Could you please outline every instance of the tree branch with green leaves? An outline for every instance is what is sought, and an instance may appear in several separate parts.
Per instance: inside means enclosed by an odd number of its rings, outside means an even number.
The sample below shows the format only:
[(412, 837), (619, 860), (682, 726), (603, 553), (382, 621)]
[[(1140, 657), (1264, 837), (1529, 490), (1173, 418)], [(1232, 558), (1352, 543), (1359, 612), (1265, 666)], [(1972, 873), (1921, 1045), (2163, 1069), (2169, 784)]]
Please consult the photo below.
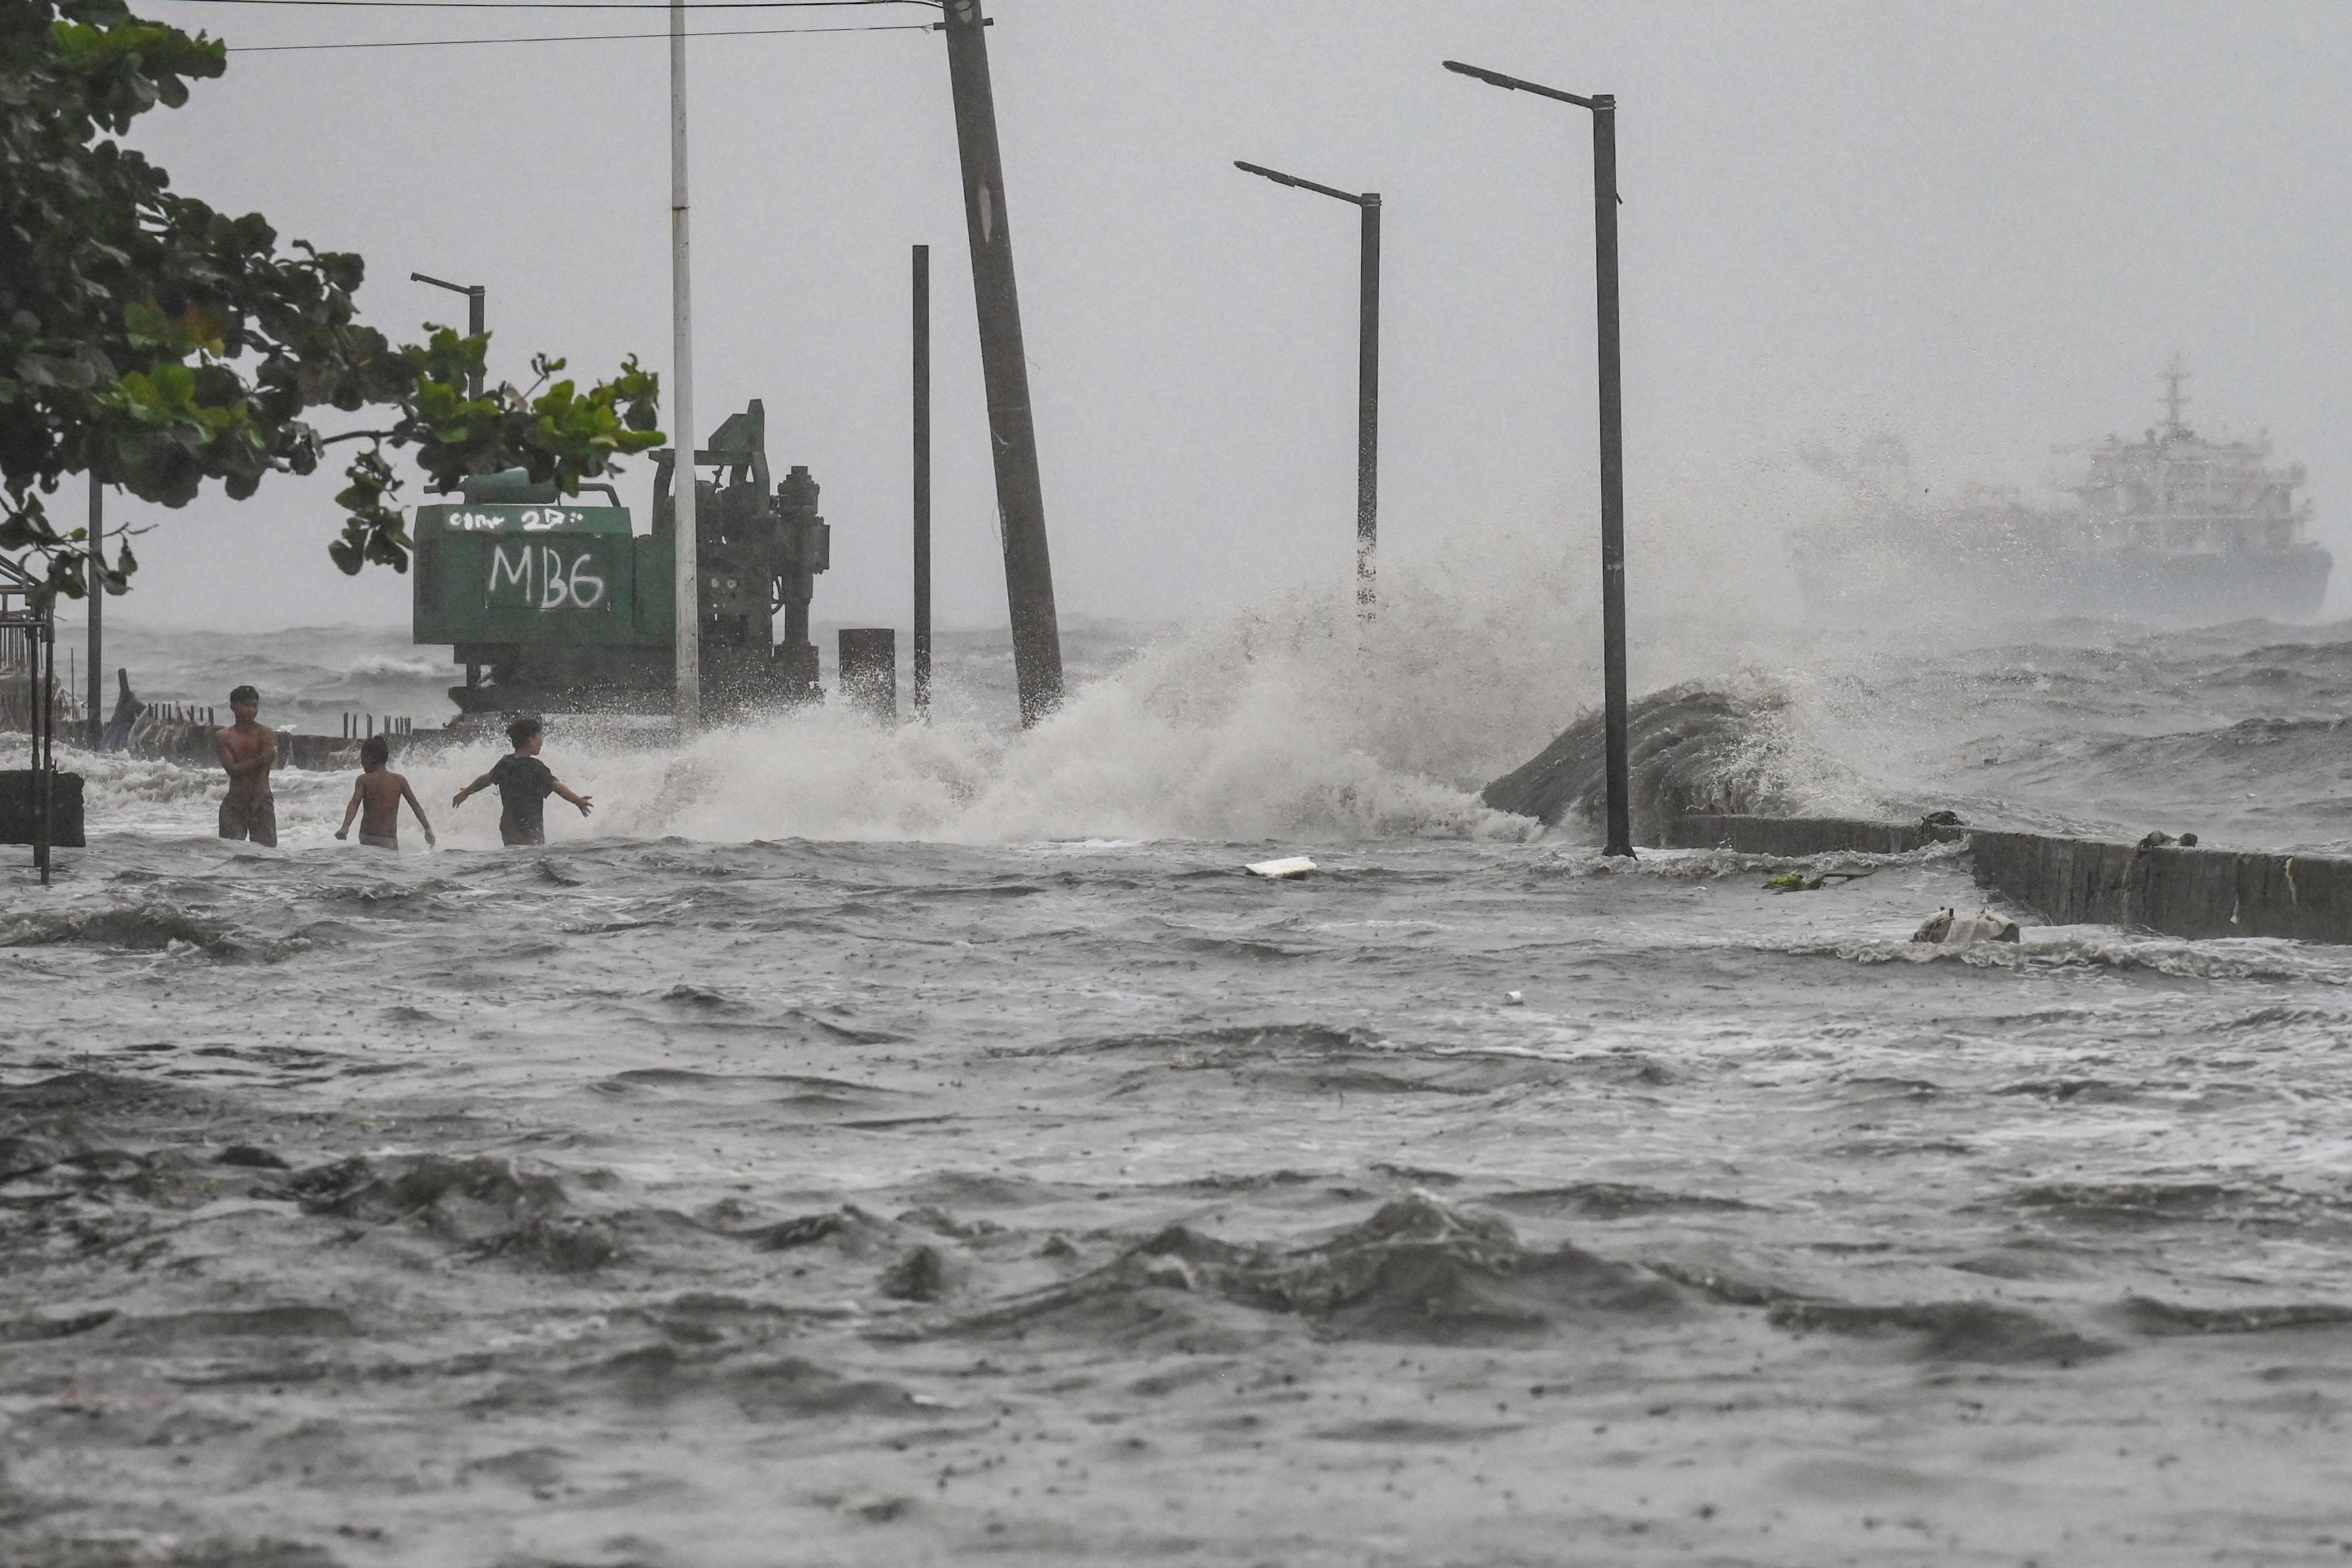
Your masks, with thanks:
[[(136, 564), (127, 545), (94, 574), (84, 529), (57, 527), (44, 502), (68, 475), (91, 474), (144, 501), (183, 507), (215, 480), (231, 499), (249, 499), (269, 473), (313, 473), (330, 444), (362, 440), (336, 501), (346, 516), (328, 552), (346, 574), (371, 563), (404, 570), (410, 551), (394, 460), (406, 455), (438, 489), (471, 475), (520, 467), (569, 497), (623, 457), (657, 447), (657, 377), (628, 358), (612, 379), (588, 385), (561, 376), (562, 360), (534, 358), (535, 385), (467, 392), (483, 365), (488, 339), (431, 327), (425, 343), (396, 345), (355, 317), (362, 258), (295, 242), (287, 251), (259, 214), (232, 218), (170, 188), (165, 172), (118, 142), (140, 113), (185, 104), (191, 83), (224, 74), (222, 43), (133, 16), (120, 0), (0, 0), (0, 549), (35, 564), (52, 594), (122, 593)], [(376, 409), (365, 428), (322, 434), (311, 417), (326, 408), (349, 416)]]

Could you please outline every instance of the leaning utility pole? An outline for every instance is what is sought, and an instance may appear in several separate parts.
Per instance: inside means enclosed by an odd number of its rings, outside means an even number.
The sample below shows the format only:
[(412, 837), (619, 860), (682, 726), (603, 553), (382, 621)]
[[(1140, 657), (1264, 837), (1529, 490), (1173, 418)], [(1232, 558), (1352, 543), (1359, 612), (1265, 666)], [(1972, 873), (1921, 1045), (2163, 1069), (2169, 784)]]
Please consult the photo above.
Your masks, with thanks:
[(685, 6), (682, 0), (670, 0), (673, 312), (674, 347), (672, 403), (673, 492), (674, 499), (675, 685), (676, 712), (683, 736), (698, 728), (700, 719), (698, 582), (697, 516), (697, 440), (692, 411), (692, 344), (690, 302)]
[(1024, 725), (1035, 724), (1060, 706), (1064, 674), (994, 107), (979, 0), (945, 0), (944, 23), (964, 195), (1020, 703)]

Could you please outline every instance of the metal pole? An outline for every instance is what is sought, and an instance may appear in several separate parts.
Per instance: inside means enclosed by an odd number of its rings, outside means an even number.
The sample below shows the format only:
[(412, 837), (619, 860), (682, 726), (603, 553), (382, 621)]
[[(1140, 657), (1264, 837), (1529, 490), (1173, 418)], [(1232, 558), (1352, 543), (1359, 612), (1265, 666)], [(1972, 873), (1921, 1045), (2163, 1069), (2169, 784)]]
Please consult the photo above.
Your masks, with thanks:
[(1379, 384), (1379, 317), (1381, 195), (1377, 193), (1351, 193), (1242, 160), (1235, 160), (1235, 167), (1286, 186), (1311, 191), (1357, 205), (1360, 214), (1359, 431), (1357, 519), (1357, 595), (1360, 616), (1368, 621), (1373, 615), (1376, 597), (1377, 495), (1377, 443)]
[(944, 0), (945, 30), (961, 171), (1023, 724), (1035, 724), (1060, 706), (1064, 689), (1061, 651), (996, 121), (979, 0)]
[(1605, 855), (1632, 857), (1629, 782), (1625, 574), (1617, 208), (1613, 95), (1597, 95), (1592, 99), (1597, 325), (1601, 460), (1607, 817)]
[[(463, 285), (412, 270), (411, 279), (466, 296), (468, 303), (468, 336), (479, 337), (486, 331), (486, 285)], [(484, 376), (480, 371), (468, 373), (468, 398), (478, 401), (484, 393)]]
[(1359, 202), (1361, 218), (1358, 487), (1357, 595), (1360, 616), (1370, 617), (1376, 599), (1377, 494), (1379, 396), (1381, 198), (1377, 193), (1366, 193)]
[(37, 705), (32, 720), (35, 724), (35, 769), (33, 776), (36, 856), (43, 886), (48, 885), (51, 879), (52, 814), (54, 798), (55, 654), (55, 612), (53, 600), (37, 628), (38, 643), (30, 662), (36, 673)]
[(94, 752), (100, 747), (105, 721), (102, 711), (102, 609), (104, 595), (101, 581), (104, 564), (102, 485), (94, 468), (89, 476), (88, 531), (90, 562), (88, 637), (89, 667), (87, 677), (89, 746)]
[(929, 248), (926, 244), (912, 247), (912, 390), (913, 576), (912, 699), (919, 720), (929, 722), (932, 651), (929, 282)]
[(1459, 61), (1446, 60), (1444, 68), (1508, 90), (1522, 91), (1585, 108), (1593, 114), (1594, 192), (1602, 522), (1605, 767), (1608, 856), (1632, 857), (1627, 731), (1622, 468), (1614, 117), (1614, 95), (1581, 96)]
[(683, 0), (669, 0), (670, 32), (673, 308), (674, 340), (673, 394), (674, 499), (676, 710), (681, 732), (690, 734), (700, 723), (698, 571), (697, 517), (697, 439), (692, 410), (692, 370), (687, 121), (686, 15)]
[[(486, 330), (486, 287), (478, 285), (467, 287), (468, 312), (468, 336), (481, 337)], [(484, 374), (478, 370), (469, 376), (469, 399), (479, 401), (484, 394)]]

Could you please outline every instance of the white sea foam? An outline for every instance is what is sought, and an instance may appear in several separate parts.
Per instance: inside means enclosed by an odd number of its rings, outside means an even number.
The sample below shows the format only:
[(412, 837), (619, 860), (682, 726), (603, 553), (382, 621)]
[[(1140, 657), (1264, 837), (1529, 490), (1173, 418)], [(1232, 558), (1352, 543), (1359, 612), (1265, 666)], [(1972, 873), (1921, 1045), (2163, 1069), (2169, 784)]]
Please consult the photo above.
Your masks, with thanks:
[(446, 660), (383, 655), (366, 655), (350, 661), (345, 668), (345, 674), (353, 680), (394, 679), (446, 682), (452, 673)]
[[(880, 727), (829, 707), (715, 730), (683, 748), (650, 747), (556, 716), (546, 757), (568, 784), (597, 798), (592, 820), (551, 805), (553, 835), (1024, 842), (1070, 838), (1340, 841), (1420, 837), (1523, 837), (1530, 825), (1483, 807), (1478, 789), (1533, 756), (1598, 699), (1600, 647), (1587, 530), (1481, 530), (1455, 553), (1383, 565), (1378, 617), (1360, 623), (1346, 584), (1294, 592), (1223, 617), (1132, 637), (1093, 624), (1070, 628), (1072, 693), (1064, 710), (1032, 731), (1015, 731), (1003, 642), (962, 634), (945, 641), (933, 724)], [(1633, 583), (1633, 689), (1637, 699), (1697, 679), (1739, 713), (1673, 781), (1689, 804), (1787, 813), (1883, 816), (1950, 806), (1970, 820), (2137, 833), (2151, 826), (2305, 844), (2337, 840), (2334, 716), (2342, 705), (2334, 649), (2259, 627), (2163, 637), (2044, 627), (2050, 640), (1983, 647), (1891, 645), (1782, 623), (1765, 529), (1714, 559), (1727, 531), (1650, 521)], [(199, 802), (220, 787), (212, 769), (76, 758), (89, 783), (92, 827), (183, 831), (209, 825)], [(338, 651), (313, 630), (244, 637), (198, 633), (173, 659), (205, 659), (204, 690), (272, 659), (422, 679), (430, 650), (404, 657), (375, 632)], [(489, 739), (403, 763), (453, 844), (495, 844), (495, 804), (448, 814), (449, 793), (486, 770), (504, 747)], [(347, 783), (280, 777), (280, 821), (289, 844), (332, 830)]]
[[(1600, 648), (1591, 565), (1559, 532), (1488, 531), (1475, 551), (1384, 567), (1376, 617), (1361, 620), (1348, 586), (1291, 592), (1260, 606), (1160, 634), (1107, 672), (1076, 683), (1064, 710), (1029, 732), (1015, 732), (982, 702), (1003, 672), (946, 667), (933, 724), (877, 725), (835, 707), (808, 710), (714, 729), (681, 749), (601, 740), (557, 718), (545, 756), (567, 784), (598, 802), (592, 820), (550, 803), (551, 833), (735, 840), (782, 837), (1009, 842), (1081, 837), (1246, 841), (1532, 837), (1532, 823), (1485, 808), (1476, 791), (1540, 749), (1598, 697)], [(1723, 580), (1704, 581), (1681, 602), (1652, 606), (1643, 623), (1636, 681), (1719, 672), (1768, 644)], [(449, 794), (488, 769), (504, 746), (488, 739), (403, 763), (450, 844), (495, 844), (494, 803), (448, 816)], [(156, 808), (215, 788), (209, 773), (112, 762), (90, 768), (93, 822), (131, 807), (141, 826), (163, 826)], [(1832, 771), (1802, 744), (1785, 717), (1758, 730), (1747, 763), (1781, 797), (1809, 798)], [(281, 830), (291, 844), (331, 830), (341, 785), (280, 782)], [(371, 650), (348, 666), (352, 672), (421, 677), (427, 664)]]
[[(1570, 646), (1586, 629), (1579, 618), (1534, 603), (1514, 609), (1496, 603), (1490, 584), (1441, 566), (1393, 576), (1378, 619), (1364, 626), (1346, 595), (1297, 594), (1267, 607), (1162, 636), (1118, 670), (1074, 692), (1063, 711), (1028, 733), (1011, 736), (972, 721), (882, 727), (831, 707), (714, 731), (681, 751), (620, 751), (566, 756), (559, 732), (547, 753), (574, 787), (596, 791), (606, 831), (699, 837), (931, 838), (984, 843), (1074, 837), (1221, 839), (1528, 836), (1530, 825), (1480, 806), (1476, 788), (1541, 744), (1576, 707), (1595, 653)], [(457, 765), (486, 765), (495, 752), (486, 746)]]
[[(798, 714), (710, 733), (682, 752), (583, 757), (577, 772), (599, 778), (614, 830), (705, 837), (928, 837), (985, 843), (1087, 837), (1231, 840), (1531, 837), (1532, 824), (1482, 806), (1476, 791), (1541, 748), (1598, 695), (1600, 647), (1590, 570), (1554, 534), (1487, 534), (1476, 551), (1385, 569), (1377, 616), (1362, 621), (1349, 591), (1298, 590), (1269, 604), (1160, 636), (1118, 669), (1076, 691), (1063, 711), (1027, 734), (1007, 736), (973, 723), (877, 729), (835, 710)], [(1678, 674), (1721, 667), (1725, 620), (1712, 602), (1651, 626), (1645, 664)]]

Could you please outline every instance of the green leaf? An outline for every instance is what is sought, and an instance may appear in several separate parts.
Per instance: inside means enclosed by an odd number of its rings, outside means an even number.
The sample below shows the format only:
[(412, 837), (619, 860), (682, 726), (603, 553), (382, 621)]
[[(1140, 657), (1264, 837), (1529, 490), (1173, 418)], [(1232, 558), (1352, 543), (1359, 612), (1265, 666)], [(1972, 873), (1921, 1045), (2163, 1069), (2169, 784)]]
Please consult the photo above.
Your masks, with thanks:
[[(657, 380), (629, 359), (609, 382), (562, 379), (562, 358), (535, 353), (532, 394), (502, 388), (476, 398), (467, 384), (486, 365), (489, 337), (433, 328), (423, 343), (397, 344), (357, 320), (363, 259), (299, 240), (286, 246), (262, 214), (227, 215), (183, 192), (128, 142), (140, 115), (184, 104), (194, 83), (222, 75), (226, 58), (220, 41), (133, 16), (121, 0), (0, 0), (0, 243), (8, 268), (0, 282), (0, 454), (6, 461), (0, 547), (30, 558), (59, 593), (84, 580), (87, 556), (49, 525), (38, 496), (93, 465), (140, 502), (176, 508), (215, 484), (234, 500), (254, 497), (271, 475), (315, 472), (322, 451), (320, 410), (344, 410), (378, 436), (346, 474), (332, 556), (348, 572), (373, 563), (404, 569), (410, 551), (394, 465), (446, 483), (479, 470), (519, 466), (570, 493), (623, 457), (658, 445)], [(132, 567), (127, 549), (104, 587), (121, 593)]]

